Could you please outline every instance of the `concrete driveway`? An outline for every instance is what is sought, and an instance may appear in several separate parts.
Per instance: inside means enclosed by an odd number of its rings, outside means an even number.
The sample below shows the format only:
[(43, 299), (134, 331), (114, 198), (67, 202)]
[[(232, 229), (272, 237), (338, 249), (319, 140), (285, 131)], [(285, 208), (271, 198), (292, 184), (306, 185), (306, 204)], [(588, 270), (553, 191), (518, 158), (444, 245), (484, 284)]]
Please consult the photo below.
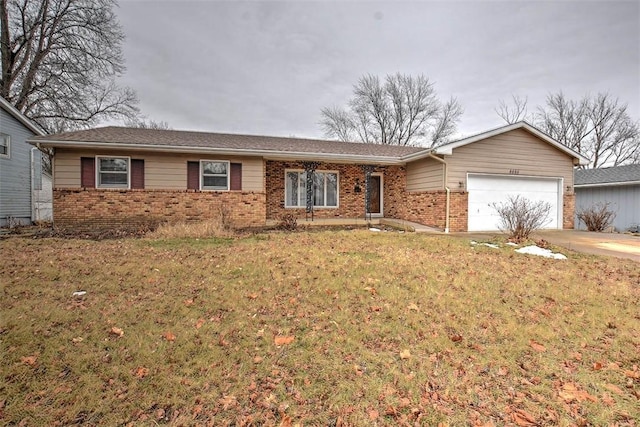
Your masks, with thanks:
[(547, 231), (536, 231), (532, 237), (541, 238), (555, 245), (563, 247), (579, 252), (599, 255), (603, 255), (629, 259), (640, 262), (640, 236), (634, 236), (629, 234), (607, 233), (601, 233), (573, 230), (551, 230)]

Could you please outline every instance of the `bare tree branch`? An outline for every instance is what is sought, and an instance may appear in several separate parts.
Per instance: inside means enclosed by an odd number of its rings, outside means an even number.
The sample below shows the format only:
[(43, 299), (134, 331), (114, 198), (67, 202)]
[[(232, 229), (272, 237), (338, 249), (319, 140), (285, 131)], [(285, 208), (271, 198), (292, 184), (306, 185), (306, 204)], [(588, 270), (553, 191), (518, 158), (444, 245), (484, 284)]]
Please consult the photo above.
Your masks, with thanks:
[(463, 110), (454, 97), (444, 105), (437, 97), (433, 85), (424, 75), (415, 76), (398, 74), (386, 76), (383, 84), (377, 76), (369, 75), (362, 76), (354, 86), (353, 97), (349, 100), (347, 110), (335, 107), (322, 109), (320, 123), (326, 136), (345, 141), (358, 140), (362, 142), (397, 145), (422, 145), (433, 146), (444, 143), (454, 132)]
[(499, 106), (495, 110), (498, 115), (508, 124), (516, 123), (520, 121), (527, 120), (527, 105), (528, 99), (527, 97), (523, 98), (517, 95), (512, 95), (512, 102), (510, 106), (503, 100), (499, 100)]
[(640, 123), (631, 119), (627, 112), (627, 104), (621, 104), (617, 98), (613, 98), (609, 93), (600, 93), (595, 96), (586, 96), (578, 101), (566, 99), (562, 92), (548, 95), (545, 107), (539, 107), (535, 119), (535, 124), (552, 137), (565, 145), (578, 151), (592, 160), (589, 167), (596, 168), (607, 166), (615, 166), (637, 162), (640, 158)]
[(116, 0), (0, 0), (0, 41), (1, 67), (0, 94), (28, 117), (35, 121), (48, 132), (57, 132), (93, 126), (103, 120), (135, 118), (138, 113), (136, 95), (132, 89), (120, 87), (116, 81), (125, 69), (121, 46), (124, 36), (113, 9), (116, 5)]

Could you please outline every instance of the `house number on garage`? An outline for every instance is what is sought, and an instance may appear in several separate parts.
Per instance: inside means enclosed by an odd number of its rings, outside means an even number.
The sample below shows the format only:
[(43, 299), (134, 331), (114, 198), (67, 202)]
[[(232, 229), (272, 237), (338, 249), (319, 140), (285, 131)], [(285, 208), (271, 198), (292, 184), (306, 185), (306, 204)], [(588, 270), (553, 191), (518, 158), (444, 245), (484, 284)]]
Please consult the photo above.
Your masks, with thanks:
[(509, 174), (514, 175), (519, 175), (520, 171), (516, 169), (510, 169), (509, 172)]

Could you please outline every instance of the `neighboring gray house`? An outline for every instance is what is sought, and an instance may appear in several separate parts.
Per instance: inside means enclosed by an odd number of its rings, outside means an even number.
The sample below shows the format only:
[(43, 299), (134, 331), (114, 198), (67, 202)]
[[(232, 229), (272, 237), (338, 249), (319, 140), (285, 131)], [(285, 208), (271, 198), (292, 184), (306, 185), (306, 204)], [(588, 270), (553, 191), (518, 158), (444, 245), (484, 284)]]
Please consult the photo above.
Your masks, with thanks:
[[(574, 186), (576, 197), (576, 215), (583, 209), (587, 209), (598, 203), (609, 203), (610, 209), (616, 212), (616, 216), (612, 224), (616, 231), (638, 230), (640, 226), (640, 164), (597, 169), (575, 170)], [(575, 217), (576, 228), (585, 229), (585, 225)]]
[(38, 220), (47, 220), (47, 213), (50, 209), (51, 177), (42, 172), (40, 151), (24, 141), (36, 135), (44, 135), (43, 131), (28, 119), (4, 99), (0, 96), (0, 227), (22, 224), (28, 224)]

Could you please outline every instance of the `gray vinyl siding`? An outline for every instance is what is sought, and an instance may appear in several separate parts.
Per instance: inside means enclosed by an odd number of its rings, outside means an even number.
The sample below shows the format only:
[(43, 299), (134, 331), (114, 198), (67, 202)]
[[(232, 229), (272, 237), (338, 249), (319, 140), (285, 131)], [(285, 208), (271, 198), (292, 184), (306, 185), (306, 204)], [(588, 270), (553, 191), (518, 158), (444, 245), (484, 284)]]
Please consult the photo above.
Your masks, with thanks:
[(8, 224), (7, 218), (10, 217), (24, 223), (31, 223), (31, 185), (30, 152), (32, 146), (25, 141), (35, 135), (7, 112), (0, 107), (0, 133), (11, 135), (9, 158), (0, 157), (0, 227)]
[(640, 225), (640, 185), (626, 185), (622, 186), (580, 187), (575, 187), (576, 197), (576, 213), (575, 224), (578, 229), (586, 229), (585, 224), (578, 220), (577, 215), (580, 210), (589, 208), (598, 203), (610, 203), (610, 209), (616, 212), (616, 216), (612, 224), (616, 231), (624, 232), (631, 227)]
[(523, 176), (557, 177), (563, 179), (563, 186), (573, 188), (573, 161), (571, 157), (523, 129), (517, 129), (487, 139), (454, 149), (452, 156), (445, 156), (448, 166), (448, 185), (451, 189), (462, 188), (466, 185), (467, 173), (482, 173), (504, 175), (516, 174)]

